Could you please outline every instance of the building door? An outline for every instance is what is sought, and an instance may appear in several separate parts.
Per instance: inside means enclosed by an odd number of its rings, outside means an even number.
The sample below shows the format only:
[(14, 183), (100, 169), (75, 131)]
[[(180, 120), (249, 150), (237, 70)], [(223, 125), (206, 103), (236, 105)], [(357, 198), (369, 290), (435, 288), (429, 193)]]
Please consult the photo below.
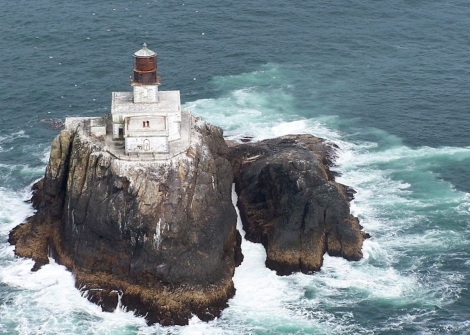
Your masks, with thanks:
[(123, 128), (119, 128), (118, 130), (118, 134), (119, 138), (123, 138), (124, 134), (123, 136)]
[(144, 151), (149, 151), (150, 149), (150, 143), (148, 139), (145, 139), (144, 142)]

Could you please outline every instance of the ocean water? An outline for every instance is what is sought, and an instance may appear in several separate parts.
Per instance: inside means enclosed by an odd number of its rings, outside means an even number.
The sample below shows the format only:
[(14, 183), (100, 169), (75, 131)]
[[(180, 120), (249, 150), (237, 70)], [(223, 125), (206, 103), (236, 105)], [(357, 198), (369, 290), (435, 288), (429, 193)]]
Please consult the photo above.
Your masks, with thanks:
[[(466, 1), (302, 1), (166, 1), (160, 0), (98, 1), (0, 1), (0, 334), (470, 334), (470, 179), (467, 174), (470, 161), (470, 4)], [(146, 326), (145, 321), (122, 309), (106, 314), (82, 297), (73, 285), (73, 276), (54, 261), (32, 274), (32, 261), (16, 258), (7, 242), (8, 232), (34, 212), (27, 202), (31, 183), (43, 176), (51, 141), (58, 131), (49, 128), (50, 121), (71, 116), (105, 115), (110, 109), (111, 92), (130, 90), (128, 78), (132, 71), (132, 54), (145, 42), (158, 53), (162, 90), (180, 89), (185, 109), (223, 128), (229, 138), (253, 137), (258, 140), (291, 133), (308, 133), (323, 137), (339, 145), (336, 170), (342, 174), (337, 181), (351, 186), (358, 192), (350, 207), (372, 238), (364, 242), (364, 259), (355, 263), (325, 255), (323, 270), (315, 274), (278, 277), (264, 266), (264, 248), (244, 240), (242, 246), (245, 259), (233, 277), (237, 292), (220, 318), (205, 324), (194, 317), (186, 327)]]

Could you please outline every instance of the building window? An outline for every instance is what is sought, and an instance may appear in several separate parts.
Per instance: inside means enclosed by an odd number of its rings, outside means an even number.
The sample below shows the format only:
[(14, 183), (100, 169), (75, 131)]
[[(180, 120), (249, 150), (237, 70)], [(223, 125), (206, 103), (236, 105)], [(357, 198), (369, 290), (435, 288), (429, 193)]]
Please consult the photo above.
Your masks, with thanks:
[(145, 121), (143, 121), (143, 127), (147, 126), (146, 125)]
[(146, 121), (146, 126), (149, 127), (149, 121)]

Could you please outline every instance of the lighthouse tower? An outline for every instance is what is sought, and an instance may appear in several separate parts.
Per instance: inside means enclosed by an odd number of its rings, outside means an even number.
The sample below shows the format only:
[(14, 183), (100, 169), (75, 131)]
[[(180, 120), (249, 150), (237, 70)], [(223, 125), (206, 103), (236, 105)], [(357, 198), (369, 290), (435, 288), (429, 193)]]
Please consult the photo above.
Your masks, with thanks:
[(134, 103), (154, 103), (158, 102), (158, 86), (160, 83), (159, 77), (157, 74), (157, 54), (153, 51), (147, 48), (147, 45), (144, 43), (142, 48), (134, 53), (134, 58), (135, 60), (133, 77), (131, 79), (131, 85), (133, 88), (133, 95)]
[(134, 53), (134, 69), (131, 79), (132, 92), (113, 92), (111, 111), (113, 132), (112, 137), (119, 145), (124, 142), (124, 152), (127, 157), (134, 155), (141, 157), (148, 155), (161, 155), (168, 154), (187, 144), (187, 135), (190, 131), (187, 122), (183, 131), (185, 136), (182, 142), (182, 129), (181, 125), (182, 115), (180, 96), (180, 91), (158, 91), (160, 81), (157, 72), (157, 54), (148, 48), (144, 42), (142, 49)]

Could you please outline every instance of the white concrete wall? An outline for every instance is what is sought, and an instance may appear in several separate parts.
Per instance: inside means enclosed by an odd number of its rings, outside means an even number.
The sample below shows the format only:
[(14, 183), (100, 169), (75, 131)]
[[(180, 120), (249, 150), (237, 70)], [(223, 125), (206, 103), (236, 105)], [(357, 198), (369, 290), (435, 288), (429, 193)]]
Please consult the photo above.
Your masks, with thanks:
[(91, 134), (97, 137), (104, 136), (106, 135), (106, 127), (104, 126), (91, 126), (90, 133), (91, 131)]
[(181, 123), (179, 122), (171, 122), (169, 125), (169, 141), (172, 141), (177, 140), (181, 138), (181, 130), (180, 132)]
[(119, 139), (120, 138), (119, 135), (119, 128), (125, 129), (124, 128), (124, 124), (114, 123), (113, 124), (113, 137), (111, 138), (115, 139)]
[(134, 86), (133, 87), (133, 97), (134, 103), (154, 103), (158, 102), (158, 85), (136, 85)]
[(170, 113), (168, 114), (169, 134), (169, 141), (172, 141), (177, 140), (181, 138), (180, 126), (181, 122), (181, 112), (177, 112), (175, 113)]
[(167, 117), (163, 116), (154, 116), (149, 115), (145, 116), (140, 116), (126, 117), (125, 122), (125, 137), (143, 137), (164, 136), (168, 136), (168, 124)]
[(125, 116), (121, 114), (112, 114), (112, 122), (115, 123), (122, 123), (124, 122), (124, 118)]
[[(112, 110), (113, 130), (113, 139), (119, 139), (118, 131), (127, 118), (132, 117), (132, 121), (127, 128), (128, 121), (126, 121), (125, 128), (125, 137), (147, 137), (169, 135), (169, 142), (181, 139), (181, 114), (180, 95), (179, 91), (166, 91), (158, 92), (158, 85), (135, 85), (132, 92), (113, 92)], [(154, 123), (162, 125), (161, 121), (153, 120), (148, 119), (153, 117), (165, 117), (166, 129), (164, 135), (164, 130), (159, 127), (153, 128)], [(150, 121), (152, 129), (144, 129), (141, 125), (144, 119)]]
[(168, 138), (166, 137), (150, 137), (146, 138), (142, 137), (125, 137), (125, 154), (150, 153), (169, 153)]

